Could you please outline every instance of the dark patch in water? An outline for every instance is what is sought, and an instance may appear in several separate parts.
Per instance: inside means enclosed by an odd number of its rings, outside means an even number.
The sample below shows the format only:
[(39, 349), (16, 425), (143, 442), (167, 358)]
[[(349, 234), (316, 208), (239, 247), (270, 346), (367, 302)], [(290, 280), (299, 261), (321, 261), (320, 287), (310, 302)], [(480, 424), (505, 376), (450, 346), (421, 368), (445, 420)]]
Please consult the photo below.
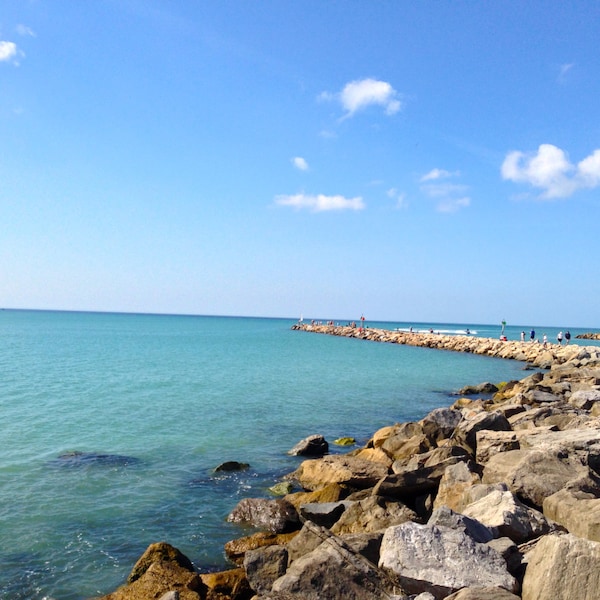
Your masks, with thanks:
[(103, 466), (126, 466), (138, 464), (141, 462), (139, 458), (121, 455), (90, 452), (72, 451), (61, 455), (50, 462), (50, 466), (59, 467), (69, 467), (74, 468), (94, 465)]

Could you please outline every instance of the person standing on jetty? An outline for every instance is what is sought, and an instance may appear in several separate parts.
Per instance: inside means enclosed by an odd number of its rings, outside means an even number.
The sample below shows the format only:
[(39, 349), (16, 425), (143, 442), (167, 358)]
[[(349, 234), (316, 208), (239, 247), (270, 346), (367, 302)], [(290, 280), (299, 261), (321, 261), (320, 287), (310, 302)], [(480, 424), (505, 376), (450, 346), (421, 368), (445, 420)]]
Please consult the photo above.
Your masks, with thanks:
[(566, 346), (567, 345), (568, 345), (570, 341), (571, 337), (570, 331), (568, 329), (565, 333)]
[(520, 335), (520, 339), (522, 343), (523, 342), (525, 341), (525, 331), (522, 331)]
[(562, 345), (563, 336), (563, 332), (561, 331), (560, 330), (557, 336), (557, 341), (559, 345)]
[(530, 333), (530, 339), (532, 343), (535, 339), (535, 331), (533, 328)]
[(545, 333), (543, 336), (543, 345), (545, 349), (547, 346), (547, 336)]

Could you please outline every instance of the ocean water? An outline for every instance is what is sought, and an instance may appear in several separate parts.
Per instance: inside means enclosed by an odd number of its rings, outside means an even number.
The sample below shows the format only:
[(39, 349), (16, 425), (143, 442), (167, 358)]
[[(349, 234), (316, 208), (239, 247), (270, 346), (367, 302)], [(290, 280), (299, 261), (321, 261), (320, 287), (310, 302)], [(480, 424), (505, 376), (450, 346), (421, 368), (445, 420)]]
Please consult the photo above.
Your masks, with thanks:
[[(321, 432), (330, 442), (341, 436), (353, 436), (363, 445), (376, 429), (394, 422), (419, 419), (434, 408), (452, 403), (451, 393), (468, 384), (521, 378), (523, 364), (484, 357), (291, 331), (294, 320), (275, 319), (54, 312), (0, 310), (0, 540), (0, 599), (80, 600), (108, 593), (124, 582), (133, 565), (149, 544), (163, 539), (181, 549), (199, 569), (227, 569), (223, 543), (251, 532), (224, 519), (242, 497), (266, 496), (268, 487), (296, 468), (300, 460), (285, 453), (303, 437)], [(468, 329), (480, 335), (498, 338), (500, 325), (367, 323), (371, 326), (459, 331)], [(212, 470), (227, 459), (250, 463), (248, 471), (218, 476)], [(509, 327), (506, 334), (517, 340), (521, 328)], [(90, 453), (79, 457), (59, 458), (70, 452)], [(552, 341), (558, 330), (545, 328)]]

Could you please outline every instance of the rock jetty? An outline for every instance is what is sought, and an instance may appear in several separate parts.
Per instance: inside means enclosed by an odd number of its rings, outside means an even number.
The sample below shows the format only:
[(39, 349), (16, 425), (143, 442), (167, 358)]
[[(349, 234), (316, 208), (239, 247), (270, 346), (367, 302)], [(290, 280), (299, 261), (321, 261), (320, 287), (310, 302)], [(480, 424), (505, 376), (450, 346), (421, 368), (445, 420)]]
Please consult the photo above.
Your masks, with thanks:
[(466, 352), (500, 358), (511, 359), (525, 362), (535, 367), (547, 369), (554, 364), (567, 362), (575, 358), (582, 348), (578, 345), (566, 345), (526, 341), (526, 342), (477, 337), (472, 335), (446, 335), (435, 333), (411, 332), (387, 330), (378, 328), (362, 328), (351, 326), (329, 325), (298, 323), (292, 326), (294, 330), (360, 339), (365, 340), (460, 352)]
[(579, 339), (600, 340), (600, 333), (589, 332), (587, 333), (583, 333), (576, 336), (577, 339)]
[(256, 527), (254, 534), (229, 542), (224, 549), (234, 568), (218, 573), (197, 573), (187, 558), (166, 543), (153, 544), (135, 566), (126, 584), (102, 600), (132, 600), (152, 598), (163, 600), (518, 600), (597, 599), (600, 588), (600, 348), (486, 340), (464, 336), (442, 336), (302, 325), (303, 330), (469, 352), (527, 361), (533, 369), (524, 379), (493, 387), (483, 386), (464, 390), (474, 395), (458, 397), (451, 407), (436, 409), (418, 421), (392, 424), (375, 432), (366, 445), (346, 453), (307, 458), (285, 478), (300, 490), (278, 498), (245, 498), (233, 510), (228, 520)]

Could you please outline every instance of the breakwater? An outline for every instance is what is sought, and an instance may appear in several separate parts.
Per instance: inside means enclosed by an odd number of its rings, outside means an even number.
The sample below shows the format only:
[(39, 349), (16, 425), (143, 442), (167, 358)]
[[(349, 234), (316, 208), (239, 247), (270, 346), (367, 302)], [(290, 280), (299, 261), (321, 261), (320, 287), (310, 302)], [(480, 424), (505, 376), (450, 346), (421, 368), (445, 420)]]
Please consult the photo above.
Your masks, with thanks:
[(392, 424), (375, 432), (365, 446), (329, 455), (327, 442), (315, 435), (303, 441), (305, 460), (281, 482), (281, 498), (243, 498), (227, 518), (259, 531), (227, 543), (224, 551), (236, 567), (219, 573), (197, 573), (188, 558), (164, 542), (150, 546), (131, 572), (127, 584), (102, 600), (226, 600), (554, 600), (558, 598), (597, 598), (600, 585), (600, 348), (504, 341), (462, 336), (447, 336), (344, 327), (298, 324), (296, 330), (479, 354), (525, 361), (539, 368), (523, 379), (481, 389), (484, 397), (466, 391), (451, 407), (436, 409), (418, 421)]
[(564, 345), (534, 341), (513, 341), (497, 339), (476, 337), (471, 335), (447, 335), (432, 333), (395, 331), (376, 328), (364, 328), (348, 326), (299, 323), (292, 326), (294, 330), (387, 343), (391, 343), (459, 352), (466, 352), (498, 358), (511, 359), (525, 362), (534, 367), (541, 368), (549, 368), (553, 365), (566, 363), (586, 351), (585, 347), (574, 345)]

